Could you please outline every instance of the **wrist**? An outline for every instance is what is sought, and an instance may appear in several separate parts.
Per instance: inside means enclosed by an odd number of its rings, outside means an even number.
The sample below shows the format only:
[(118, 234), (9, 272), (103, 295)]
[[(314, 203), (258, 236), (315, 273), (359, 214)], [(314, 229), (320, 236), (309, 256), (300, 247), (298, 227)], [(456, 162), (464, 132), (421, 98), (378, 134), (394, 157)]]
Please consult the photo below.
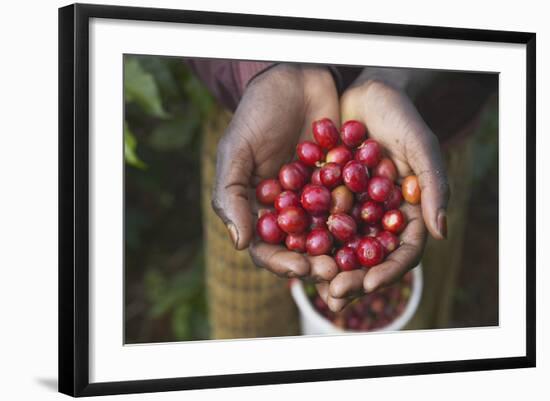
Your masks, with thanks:
[(354, 84), (365, 85), (375, 84), (372, 86), (388, 86), (398, 90), (404, 90), (411, 81), (411, 72), (407, 69), (402, 69), (371, 67), (365, 67), (356, 80)]
[(318, 96), (322, 98), (326, 96), (326, 94), (335, 91), (337, 86), (334, 75), (328, 67), (324, 66), (316, 66), (306, 65), (301, 67), (301, 73), (302, 71), (304, 92), (311, 98)]
[(328, 93), (334, 93), (336, 97), (336, 86), (334, 77), (328, 67), (324, 66), (284, 63), (277, 63), (257, 75), (249, 82), (247, 90), (252, 91), (258, 86), (267, 86), (269, 91), (280, 93), (300, 95), (306, 103), (315, 101), (325, 99)]
[(240, 95), (242, 95), (246, 89), (250, 82), (252, 82), (255, 78), (268, 70), (276, 65), (276, 63), (268, 62), (239, 62), (237, 67), (236, 80), (240, 91)]

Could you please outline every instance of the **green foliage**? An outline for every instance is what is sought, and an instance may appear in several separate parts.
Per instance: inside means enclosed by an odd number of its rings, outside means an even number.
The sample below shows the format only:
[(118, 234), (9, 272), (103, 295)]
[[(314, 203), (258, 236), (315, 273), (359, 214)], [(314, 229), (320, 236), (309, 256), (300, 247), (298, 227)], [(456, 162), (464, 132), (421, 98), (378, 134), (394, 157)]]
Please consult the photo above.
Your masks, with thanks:
[(186, 94), (197, 108), (202, 118), (206, 117), (209, 113), (213, 106), (214, 102), (213, 98), (208, 91), (205, 91), (203, 85), (198, 81), (196, 77), (191, 75), (183, 82), (183, 86)]
[(137, 56), (126, 56), (124, 60), (124, 90), (126, 109), (125, 134), (125, 159), (127, 164), (143, 170), (147, 165), (137, 156), (137, 144), (133, 130), (147, 129), (148, 134), (146, 139), (153, 150), (164, 152), (179, 151), (193, 144), (197, 138), (201, 120), (205, 118), (210, 112), (214, 103), (212, 96), (189, 70), (180, 59), (161, 57)]
[(196, 131), (200, 124), (200, 120), (197, 114), (188, 113), (185, 117), (177, 116), (179, 117), (161, 123), (153, 130), (149, 140), (151, 147), (159, 151), (168, 151), (185, 148), (193, 139)]
[(134, 135), (129, 128), (127, 123), (125, 120), (124, 125), (124, 153), (125, 161), (130, 165), (137, 168), (141, 169), (145, 169), (146, 165), (139, 158), (136, 153), (137, 142)]
[(160, 270), (152, 269), (146, 273), (145, 278), (147, 297), (152, 306), (148, 312), (151, 318), (157, 319), (167, 315), (171, 316), (171, 324), (175, 339), (180, 341), (204, 338), (208, 330), (206, 299), (204, 290), (203, 255), (201, 251), (187, 269), (180, 271), (170, 277)]
[(157, 84), (153, 76), (145, 71), (141, 66), (137, 58), (126, 57), (124, 65), (124, 95), (126, 103), (135, 102), (142, 108), (142, 110), (152, 116), (160, 118), (167, 118), (168, 116), (162, 105), (161, 99)]
[(130, 343), (203, 339), (208, 339), (209, 333), (202, 250), (202, 229), (200, 211), (200, 196), (199, 151), (201, 122), (212, 110), (214, 100), (181, 59), (165, 57), (132, 55), (124, 57), (124, 94), (125, 104), (124, 147), (125, 169), (125, 264), (126, 307), (133, 313), (126, 313), (126, 341)]

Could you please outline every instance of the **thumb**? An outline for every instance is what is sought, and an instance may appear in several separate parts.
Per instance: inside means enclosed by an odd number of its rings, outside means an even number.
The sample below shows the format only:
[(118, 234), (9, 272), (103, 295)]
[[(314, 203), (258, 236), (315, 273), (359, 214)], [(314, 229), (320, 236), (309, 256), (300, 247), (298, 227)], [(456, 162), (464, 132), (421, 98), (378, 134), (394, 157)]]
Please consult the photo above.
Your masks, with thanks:
[(421, 204), (423, 219), (431, 235), (436, 239), (445, 239), (447, 236), (447, 216), (446, 212), (449, 196), (449, 187), (444, 164), (440, 149), (439, 142), (433, 133), (427, 132), (425, 135), (418, 137), (418, 141), (409, 148), (411, 154), (406, 156), (411, 167), (418, 179), (421, 191)]
[(230, 126), (218, 144), (216, 168), (216, 177), (212, 199), (212, 206), (217, 215), (221, 218), (228, 230), (231, 239), (236, 249), (241, 250), (247, 248), (253, 236), (253, 218), (249, 198), (249, 192), (250, 180), (253, 168), (253, 157), (248, 146), (235, 133), (231, 123)]

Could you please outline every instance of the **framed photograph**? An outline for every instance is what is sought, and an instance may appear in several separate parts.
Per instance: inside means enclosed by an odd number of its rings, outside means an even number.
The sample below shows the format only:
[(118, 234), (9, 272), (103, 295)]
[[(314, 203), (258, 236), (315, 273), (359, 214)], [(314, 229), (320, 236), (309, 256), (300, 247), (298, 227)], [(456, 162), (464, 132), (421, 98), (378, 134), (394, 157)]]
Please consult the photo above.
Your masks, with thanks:
[(75, 4), (59, 9), (59, 392), (74, 396), (83, 396), (535, 367), (535, 33), (331, 20), (164, 9)]

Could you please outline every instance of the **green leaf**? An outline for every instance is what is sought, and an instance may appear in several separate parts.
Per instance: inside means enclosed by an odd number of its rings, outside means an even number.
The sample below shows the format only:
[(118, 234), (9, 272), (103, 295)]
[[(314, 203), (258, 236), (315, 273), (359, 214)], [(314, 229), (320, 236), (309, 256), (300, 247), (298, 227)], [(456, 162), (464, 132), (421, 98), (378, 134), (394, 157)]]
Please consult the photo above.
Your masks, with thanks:
[(187, 95), (190, 99), (196, 106), (199, 110), (202, 117), (207, 116), (212, 109), (214, 102), (212, 95), (210, 93), (196, 77), (192, 75), (189, 75), (184, 78), (185, 79), (183, 83), (184, 89)]
[(164, 110), (157, 85), (152, 75), (144, 70), (136, 58), (126, 57), (124, 64), (124, 93), (126, 102), (134, 102), (140, 106), (146, 113), (152, 116), (160, 118), (166, 118), (170, 115)]
[(182, 149), (192, 141), (196, 133), (200, 123), (199, 116), (195, 113), (191, 111), (184, 116), (169, 121), (163, 122), (154, 129), (149, 139), (149, 143), (155, 150), (162, 151), (168, 151)]
[(126, 163), (134, 167), (144, 170), (148, 167), (137, 155), (136, 152), (137, 145), (137, 141), (135, 137), (129, 128), (127, 123), (125, 120), (124, 125), (124, 155)]
[(182, 60), (168, 57), (148, 56), (139, 56), (138, 59), (140, 64), (145, 71), (153, 76), (158, 87), (162, 98), (163, 98), (164, 104), (168, 105), (181, 100), (181, 93), (179, 84), (173, 74), (171, 66), (175, 65), (182, 64)]

